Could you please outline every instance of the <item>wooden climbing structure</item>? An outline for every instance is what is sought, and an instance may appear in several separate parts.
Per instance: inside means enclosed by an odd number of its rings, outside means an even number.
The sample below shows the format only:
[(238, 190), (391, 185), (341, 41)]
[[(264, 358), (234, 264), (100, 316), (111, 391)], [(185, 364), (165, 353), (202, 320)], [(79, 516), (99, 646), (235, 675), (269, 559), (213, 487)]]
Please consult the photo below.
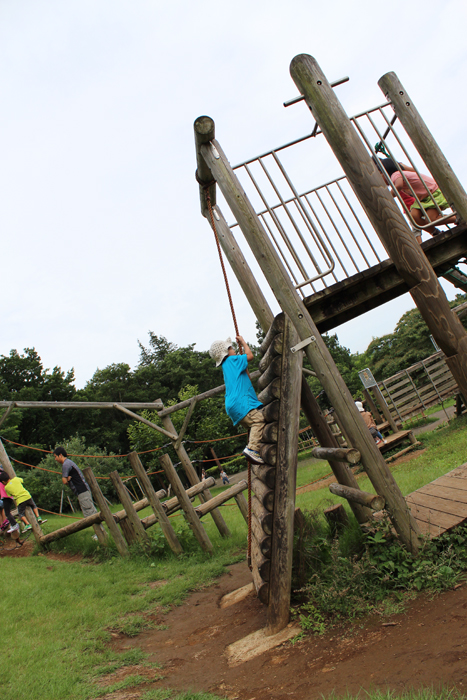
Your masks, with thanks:
[[(375, 509), (385, 508), (399, 537), (412, 552), (417, 553), (425, 527), (412, 508), (416, 500), (405, 500), (358, 411), (319, 332), (334, 327), (409, 291), (443, 354), (461, 395), (467, 398), (467, 335), (457, 316), (452, 313), (436, 274), (445, 274), (467, 254), (467, 195), (395, 75), (390, 73), (379, 81), (388, 102), (363, 114), (374, 127), (372, 114), (377, 111), (386, 124), (384, 134), (377, 130), (379, 144), (386, 139), (397, 117), (459, 218), (460, 224), (420, 247), (373, 159), (375, 151), (357, 116), (349, 119), (329, 83), (312, 56), (300, 55), (291, 62), (291, 75), (316, 120), (312, 135), (293, 143), (309, 140), (323, 133), (344, 173), (333, 181), (298, 194), (278, 155), (282, 147), (232, 168), (216, 137), (213, 119), (201, 116), (194, 125), (201, 210), (206, 217), (209, 203), (212, 213), (208, 220), (267, 338), (259, 387), (265, 384), (266, 414), (274, 410), (274, 392), (280, 392), (280, 401), (287, 400), (288, 390), (284, 377), (276, 376), (286, 354), (305, 354), (335, 410), (335, 416), (350, 452), (357, 452), (377, 495), (361, 493), (345, 455), (302, 375), (299, 399), (292, 399), (294, 421), (299, 401), (336, 477), (338, 492), (347, 499), (360, 524), (371, 519)], [(283, 453), (283, 432), (272, 425), (266, 427), (262, 455), (268, 465), (254, 472), (252, 574), (260, 597), (268, 606), (268, 624), (270, 633), (285, 625), (288, 618), (275, 613), (270, 598), (288, 578), (275, 566), (274, 551), (291, 546), (291, 539), (284, 541), (275, 508), (279, 508), (277, 467), (270, 455)], [(232, 232), (238, 226), (284, 314), (284, 322), (294, 328), (296, 341), (278, 340), (273, 314)], [(292, 452), (283, 466), (289, 477), (281, 477), (288, 485), (287, 497), (292, 499), (297, 457)], [(218, 187), (236, 221), (229, 227), (216, 200)], [(262, 206), (254, 209), (241, 180), (243, 174)], [(287, 196), (271, 175), (272, 167), (278, 169), (290, 192)], [(383, 415), (399, 440), (400, 433), (389, 410)], [(330, 235), (323, 225), (323, 210), (333, 228)], [(331, 214), (330, 200), (341, 218), (339, 226)], [(292, 239), (293, 235), (307, 253), (304, 259)], [(274, 347), (282, 345), (282, 359), (274, 358)], [(364, 212), (366, 224), (356, 214), (357, 206)], [(272, 201), (263, 194), (267, 188), (272, 192)], [(387, 109), (395, 111), (390, 119), (383, 113)], [(282, 590), (283, 603), (291, 592)], [(346, 217), (343, 212), (345, 206), (352, 214)], [(292, 552), (282, 561), (290, 563)], [(350, 275), (350, 266), (358, 271)]]

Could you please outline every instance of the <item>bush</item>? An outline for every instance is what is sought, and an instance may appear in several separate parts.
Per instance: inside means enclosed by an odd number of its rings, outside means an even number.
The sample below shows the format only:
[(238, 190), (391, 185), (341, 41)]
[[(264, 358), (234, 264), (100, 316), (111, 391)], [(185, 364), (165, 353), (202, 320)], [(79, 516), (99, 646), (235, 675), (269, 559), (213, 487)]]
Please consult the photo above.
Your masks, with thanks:
[(413, 556), (397, 539), (393, 533), (389, 522), (376, 523), (371, 531), (364, 534), (354, 519), (341, 535), (333, 539), (329, 528), (316, 512), (305, 512), (303, 530), (295, 537), (293, 582), (295, 599), (300, 603), (300, 617), (303, 627), (317, 631), (322, 630), (325, 624), (351, 619), (373, 612), (380, 612), (391, 599), (397, 605), (407, 593), (423, 590), (440, 591), (453, 586), (467, 567), (467, 526), (462, 526), (433, 540), (426, 540), (417, 556)]

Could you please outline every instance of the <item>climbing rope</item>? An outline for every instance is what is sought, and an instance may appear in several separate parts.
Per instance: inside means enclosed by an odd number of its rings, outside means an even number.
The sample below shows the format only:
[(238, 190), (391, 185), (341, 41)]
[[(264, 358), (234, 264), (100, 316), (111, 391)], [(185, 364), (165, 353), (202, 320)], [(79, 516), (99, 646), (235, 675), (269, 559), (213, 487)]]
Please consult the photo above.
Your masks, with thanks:
[[(211, 199), (209, 193), (209, 188), (212, 184), (212, 182), (207, 185), (203, 185), (206, 201), (210, 216), (211, 224), (215, 237), (219, 258), (223, 274), (228, 297), (236, 336), (240, 335), (239, 333), (238, 326), (229, 284), (221, 249), (212, 207)], [(240, 354), (243, 354), (243, 347), (239, 346)]]

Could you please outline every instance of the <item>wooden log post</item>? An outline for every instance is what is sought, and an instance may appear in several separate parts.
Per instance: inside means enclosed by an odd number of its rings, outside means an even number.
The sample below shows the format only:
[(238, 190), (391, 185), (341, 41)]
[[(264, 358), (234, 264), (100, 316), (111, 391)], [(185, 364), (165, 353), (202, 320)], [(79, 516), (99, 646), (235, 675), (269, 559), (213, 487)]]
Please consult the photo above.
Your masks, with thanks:
[(94, 499), (98, 506), (116, 545), (117, 549), (121, 556), (126, 556), (129, 554), (129, 550), (120, 530), (115, 521), (108, 505), (98, 484), (97, 480), (92, 471), (91, 467), (83, 468), (83, 472), (87, 482), (89, 485)]
[(359, 489), (353, 489), (337, 484), (331, 484), (329, 487), (330, 492), (336, 495), (346, 499), (349, 501), (355, 501), (370, 508), (375, 511), (380, 511), (384, 509), (385, 505), (385, 500), (383, 496), (381, 496), (365, 492)]
[(14, 478), (16, 475), (15, 471), (11, 463), (7, 453), (1, 440), (0, 441), (0, 463), (3, 470), (8, 474), (10, 478)]
[(342, 504), (336, 504), (329, 507), (324, 510), (324, 515), (330, 526), (331, 530), (333, 534), (344, 529), (348, 525), (349, 521), (347, 514)]
[(361, 456), (357, 449), (351, 448), (332, 448), (316, 447), (311, 450), (312, 456), (317, 459), (327, 460), (334, 459), (341, 461), (345, 461), (350, 464), (355, 465), (360, 461)]
[[(46, 544), (63, 538), (87, 528), (103, 522), (104, 518), (100, 511), (94, 514), (81, 519), (45, 535), (41, 539), (41, 544)], [(125, 509), (117, 512), (113, 513), (113, 519), (115, 523), (119, 523), (127, 518)], [(134, 507), (136, 511), (142, 510), (150, 504), (146, 498), (135, 503)], [(155, 493), (159, 499), (165, 497), (166, 493), (163, 489)]]
[(41, 528), (31, 507), (27, 506), (25, 510), (25, 515), (28, 521), (31, 526), (33, 534), (37, 544), (42, 547), (41, 538), (43, 537), (43, 533)]
[(448, 202), (452, 206), (465, 222), (467, 222), (467, 194), (426, 124), (417, 110), (405, 89), (394, 72), (389, 72), (381, 77), (378, 83), (387, 100), (391, 102), (396, 114), (412, 142), (427, 166), (442, 191)]
[(281, 307), (291, 319), (302, 341), (310, 340), (305, 349), (308, 359), (345, 426), (347, 432), (352, 438), (352, 445), (360, 451), (363, 465), (376, 491), (386, 495), (389, 513), (395, 528), (404, 543), (414, 553), (419, 547), (419, 529), (392, 475), (362, 419), (359, 415), (353, 399), (340, 374), (327, 348), (277, 253), (230, 165), (218, 141), (211, 144), (201, 146), (201, 152), (212, 171), (222, 191)]
[(241, 480), (236, 484), (218, 494), (204, 503), (196, 506), (195, 511), (200, 518), (211, 512), (213, 508), (218, 507), (234, 497), (248, 488), (248, 484), (245, 480)]
[(369, 409), (372, 414), (374, 419), (377, 424), (383, 422), (383, 418), (378, 410), (374, 401), (368, 389), (363, 389), (363, 393)]
[[(316, 61), (311, 56), (303, 54), (294, 58), (291, 64), (291, 75), (299, 90), (304, 96), (315, 118), (341, 165), (353, 190), (364, 208), (375, 230), (404, 281), (408, 284), (411, 295), (436, 342), (446, 355), (446, 361), (462, 393), (467, 393), (467, 334), (456, 314), (452, 312), (445, 294), (434, 271), (389, 192), (385, 182)], [(434, 167), (433, 174), (441, 174), (445, 170), (445, 182), (451, 195), (457, 190), (456, 201), (460, 208), (459, 213), (463, 212), (467, 214), (465, 193), (454, 186), (454, 174), (443, 168), (438, 154), (430, 158), (430, 162)], [(399, 97), (395, 96), (394, 81), (383, 77), (380, 82), (384, 92), (390, 92), (401, 108)], [(411, 111), (400, 115), (407, 121), (416, 114), (410, 102)], [(430, 140), (425, 144), (426, 156), (433, 144)], [(415, 130), (423, 126), (416, 122), (413, 129), (416, 139)]]
[(371, 389), (378, 403), (385, 418), (388, 422), (393, 432), (396, 433), (400, 430), (399, 429), (381, 392), (378, 385), (373, 385)]
[(131, 452), (129, 456), (130, 463), (148, 500), (172, 551), (177, 555), (181, 554), (183, 550), (167, 515), (140, 460), (137, 452)]
[(112, 471), (109, 475), (121, 503), (127, 514), (127, 525), (131, 526), (137, 541), (145, 546), (149, 545), (149, 539), (139, 517), (126, 488), (122, 481), (118, 471)]
[[(214, 212), (220, 245), (263, 330), (267, 335), (275, 318), (255, 278), (218, 206), (214, 206)], [(303, 376), (302, 383), (302, 409), (321, 445), (328, 447), (339, 447), (307, 382)], [(201, 154), (200, 147), (209, 143), (214, 137), (215, 129), (214, 122), (211, 118), (204, 116), (195, 121), (195, 136), (197, 152), (198, 176), (203, 172), (202, 181), (209, 183), (213, 181), (214, 175)], [(329, 464), (339, 483), (359, 489), (357, 481), (347, 465), (333, 460)], [(371, 515), (370, 511), (355, 503), (350, 506), (359, 523), (365, 523)], [(205, 215), (205, 195), (200, 191), (203, 215)], [(264, 412), (267, 421), (278, 420)], [(199, 122), (200, 139), (196, 137)], [(275, 329), (270, 333), (275, 336), (277, 330)], [(273, 409), (275, 404), (270, 404), (268, 408)]]
[(282, 356), (282, 395), (280, 404), (276, 470), (272, 542), (271, 547), (271, 571), (266, 633), (272, 635), (284, 628), (289, 623), (293, 551), (294, 521), (300, 406), (303, 353), (294, 353), (290, 350), (298, 341), (298, 336), (290, 319), (286, 317), (284, 328), (284, 348)]
[(244, 493), (239, 493), (234, 497), (238, 507), (246, 523), (248, 524), (248, 504), (243, 494)]
[[(173, 442), (173, 446), (186, 474), (189, 481), (192, 486), (199, 483), (199, 477), (187, 453), (183, 444), (177, 444), (177, 438)], [(210, 513), (221, 536), (226, 537), (230, 537), (231, 533), (220, 512), (217, 508)], [(160, 413), (161, 419), (164, 426), (167, 430), (176, 434), (175, 428), (169, 415), (165, 415)], [(199, 494), (199, 500), (203, 502), (208, 500), (212, 497), (209, 489), (206, 489)]]
[(160, 457), (161, 465), (169, 482), (172, 486), (172, 488), (186, 517), (188, 523), (200, 545), (205, 552), (211, 553), (213, 549), (212, 544), (192, 505), (178, 476), (170, 458), (166, 453)]

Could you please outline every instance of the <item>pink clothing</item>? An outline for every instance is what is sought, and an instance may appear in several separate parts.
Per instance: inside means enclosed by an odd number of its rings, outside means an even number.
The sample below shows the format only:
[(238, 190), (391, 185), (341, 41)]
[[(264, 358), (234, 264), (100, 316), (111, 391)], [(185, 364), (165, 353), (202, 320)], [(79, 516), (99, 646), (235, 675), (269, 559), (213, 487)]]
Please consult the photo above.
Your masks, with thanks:
[[(416, 173), (411, 171), (403, 171), (406, 179), (410, 184), (414, 192), (420, 200), (428, 196), (427, 190)], [(432, 177), (422, 174), (421, 177), (426, 184), (430, 193), (432, 193), (438, 189), (438, 185)], [(394, 183), (403, 176), (399, 172), (395, 172), (391, 177), (392, 182)], [(403, 185), (402, 190), (409, 195), (412, 194), (409, 187), (403, 179)]]
[(1, 481), (0, 484), (0, 497), (1, 499), (8, 498), (10, 498), (9, 497), (5, 490), (4, 484)]

